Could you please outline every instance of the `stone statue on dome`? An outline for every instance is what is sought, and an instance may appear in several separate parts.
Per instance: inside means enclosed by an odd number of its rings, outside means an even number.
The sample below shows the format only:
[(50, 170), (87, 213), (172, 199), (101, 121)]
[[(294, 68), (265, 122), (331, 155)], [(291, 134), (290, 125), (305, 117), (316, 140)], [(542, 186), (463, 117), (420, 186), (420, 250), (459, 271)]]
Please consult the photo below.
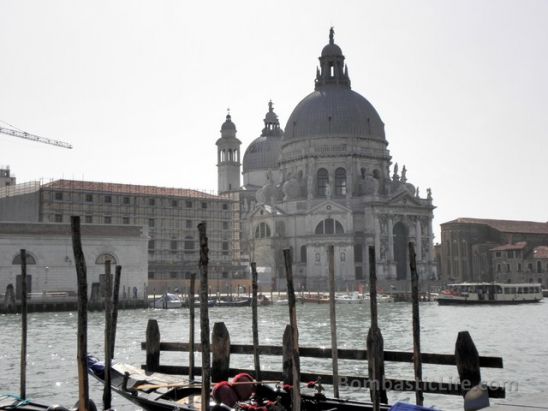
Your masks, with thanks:
[(394, 168), (393, 175), (392, 179), (394, 180), (392, 181), (399, 181), (398, 169), (399, 171), (398, 163), (395, 163)]

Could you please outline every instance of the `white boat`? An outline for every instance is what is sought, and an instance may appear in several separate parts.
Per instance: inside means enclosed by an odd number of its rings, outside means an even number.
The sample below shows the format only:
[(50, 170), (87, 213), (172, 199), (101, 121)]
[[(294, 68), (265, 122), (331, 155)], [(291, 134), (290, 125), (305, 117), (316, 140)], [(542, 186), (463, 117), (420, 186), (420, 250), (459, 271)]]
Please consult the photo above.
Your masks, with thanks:
[(170, 293), (165, 293), (150, 303), (150, 308), (161, 308), (163, 309), (168, 308), (182, 308), (182, 301), (178, 295)]
[(440, 305), (457, 304), (507, 304), (530, 303), (539, 302), (543, 297), (541, 285), (537, 283), (468, 283), (461, 283), (449, 284), (447, 288), (438, 295), (437, 300)]
[(335, 302), (338, 304), (359, 304), (363, 303), (363, 299), (359, 298), (359, 296), (357, 292), (353, 293), (335, 297)]

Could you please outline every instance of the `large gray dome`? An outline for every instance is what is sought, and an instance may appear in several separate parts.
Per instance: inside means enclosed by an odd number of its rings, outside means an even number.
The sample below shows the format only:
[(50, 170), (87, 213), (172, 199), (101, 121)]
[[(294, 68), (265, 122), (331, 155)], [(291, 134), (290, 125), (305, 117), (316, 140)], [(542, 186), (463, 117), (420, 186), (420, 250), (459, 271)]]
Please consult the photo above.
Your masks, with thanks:
[(285, 129), (284, 142), (293, 139), (324, 137), (350, 137), (373, 138), (381, 140), (385, 140), (384, 124), (374, 107), (364, 97), (348, 88), (332, 84), (326, 84), (316, 90), (303, 99), (295, 108), (289, 118)]
[(384, 124), (374, 107), (361, 95), (351, 90), (351, 84), (344, 56), (339, 46), (334, 43), (334, 30), (330, 28), (329, 43), (323, 48), (320, 59), (320, 67), (317, 71), (315, 82), (315, 90), (301, 101), (295, 108), (289, 118), (285, 129), (284, 142), (288, 142), (294, 139), (321, 138), (328, 137), (369, 138), (385, 141)]

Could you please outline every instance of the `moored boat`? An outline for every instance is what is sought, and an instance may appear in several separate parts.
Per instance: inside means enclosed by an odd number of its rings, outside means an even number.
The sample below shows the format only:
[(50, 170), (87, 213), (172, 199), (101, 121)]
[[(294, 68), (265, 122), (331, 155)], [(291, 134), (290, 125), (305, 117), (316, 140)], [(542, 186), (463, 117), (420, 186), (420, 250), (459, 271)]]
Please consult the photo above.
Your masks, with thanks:
[(150, 308), (160, 308), (164, 309), (169, 308), (182, 308), (182, 301), (177, 294), (169, 293), (165, 293), (150, 303)]
[(364, 302), (363, 298), (360, 298), (358, 292), (353, 292), (355, 293), (336, 296), (334, 301), (338, 304), (360, 304)]
[(543, 297), (542, 289), (540, 284), (532, 283), (470, 283), (466, 282), (462, 283), (449, 284), (447, 288), (438, 295), (437, 300), (440, 305), (459, 304), (508, 304), (533, 303), (541, 301)]
[(251, 298), (239, 298), (229, 299), (223, 300), (225, 299), (220, 299), (216, 301), (215, 305), (221, 307), (246, 307), (251, 306), (251, 302), (252, 302)]
[(15, 395), (5, 394), (0, 394), (0, 410), (9, 410), (32, 411), (47, 411), (50, 407), (50, 406), (33, 402), (33, 401), (27, 399), (23, 399)]
[[(143, 371), (125, 364), (118, 363), (111, 366), (111, 386), (113, 391), (146, 411), (169, 411), (173, 410), (188, 411), (196, 411), (201, 409), (201, 385), (193, 381), (187, 381), (163, 380), (163, 376), (147, 375)], [(287, 386), (280, 383), (260, 383), (253, 380), (251, 376), (244, 373), (236, 376), (230, 381), (222, 381), (213, 386), (210, 409), (214, 411), (245, 410), (263, 410), (267, 411), (291, 410), (291, 386)], [(301, 395), (301, 410), (311, 411), (326, 410), (351, 411), (369, 411), (374, 409), (371, 403), (340, 399), (328, 398), (322, 393), (323, 389), (318, 381), (306, 384), (310, 388), (315, 389), (316, 393)], [(100, 382), (104, 384), (104, 364), (92, 356), (88, 356), (88, 373)], [(388, 411), (391, 406), (381, 403), (380, 411)]]

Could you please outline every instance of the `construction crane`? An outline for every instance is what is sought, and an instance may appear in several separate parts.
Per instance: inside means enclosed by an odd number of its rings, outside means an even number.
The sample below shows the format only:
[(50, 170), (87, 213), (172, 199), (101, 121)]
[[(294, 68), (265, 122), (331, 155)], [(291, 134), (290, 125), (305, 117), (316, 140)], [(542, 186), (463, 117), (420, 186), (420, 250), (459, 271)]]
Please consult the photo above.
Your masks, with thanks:
[(0, 133), (1, 133), (29, 140), (57, 146), (69, 149), (72, 149), (72, 145), (68, 143), (61, 141), (38, 136), (25, 132), (13, 129), (0, 127)]

